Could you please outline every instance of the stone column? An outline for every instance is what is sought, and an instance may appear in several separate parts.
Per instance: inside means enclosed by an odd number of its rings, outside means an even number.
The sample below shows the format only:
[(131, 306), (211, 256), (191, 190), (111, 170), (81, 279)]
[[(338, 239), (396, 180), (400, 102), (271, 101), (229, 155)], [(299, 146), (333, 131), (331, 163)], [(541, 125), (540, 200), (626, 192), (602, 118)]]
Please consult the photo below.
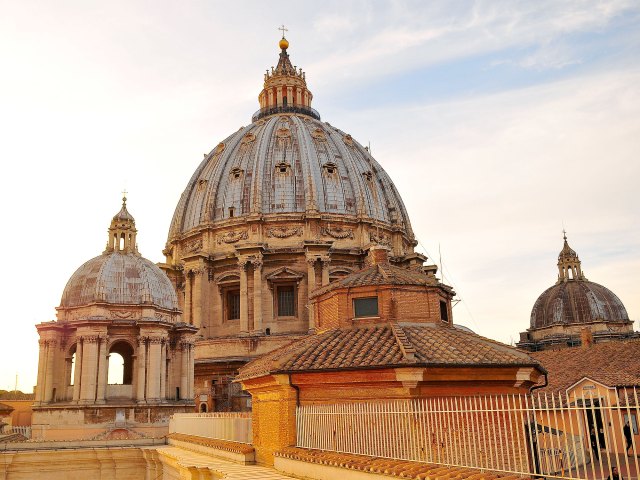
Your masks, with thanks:
[(84, 403), (93, 403), (96, 398), (96, 386), (98, 359), (98, 345), (99, 337), (93, 335), (84, 337), (82, 368), (81, 382), (80, 401)]
[(189, 379), (188, 392), (189, 390), (189, 399), (192, 400), (194, 399), (194, 371), (195, 363), (194, 359), (195, 353), (195, 346), (193, 343), (189, 343), (189, 371), (190, 371), (188, 379)]
[(145, 398), (146, 387), (145, 389), (146, 381), (146, 339), (142, 337), (138, 338), (137, 363), (137, 372), (136, 395), (136, 400), (139, 402), (144, 402), (146, 397)]
[(238, 263), (240, 268), (240, 334), (243, 335), (249, 334), (248, 329), (248, 283), (246, 267), (247, 265), (247, 259), (241, 258)]
[(257, 259), (253, 261), (253, 282), (254, 296), (253, 300), (254, 330), (255, 333), (263, 333), (263, 322), (262, 299), (262, 259)]
[(108, 380), (107, 376), (108, 374), (108, 365), (107, 342), (107, 338), (101, 337), (99, 344), (98, 382), (96, 400), (97, 403), (104, 403), (106, 398), (106, 392)]
[(157, 401), (160, 397), (160, 385), (161, 355), (162, 337), (151, 337), (149, 340), (149, 358), (147, 376), (147, 393), (146, 398), (150, 401)]
[(160, 397), (163, 402), (166, 398), (166, 369), (167, 359), (166, 350), (167, 346), (165, 341), (163, 340), (161, 347), (160, 384)]
[(193, 283), (191, 291), (192, 300), (191, 303), (191, 309), (192, 323), (200, 329), (202, 325), (202, 289), (204, 268), (202, 266), (192, 271), (193, 279)]
[(183, 340), (180, 344), (181, 352), (180, 384), (180, 398), (177, 400), (189, 398), (188, 393), (189, 382), (188, 377), (190, 372), (189, 361), (189, 343)]
[[(315, 267), (317, 260), (317, 256), (308, 256), (306, 260), (308, 265), (307, 276), (308, 292), (307, 297), (316, 287), (316, 271)], [(313, 308), (308, 308), (308, 327), (309, 331), (313, 331), (315, 328), (315, 321), (314, 312)]]
[(328, 285), (329, 281), (329, 274), (330, 258), (327, 254), (327, 256), (322, 256), (320, 259), (322, 267), (322, 286)]
[(74, 378), (73, 401), (78, 402), (80, 398), (81, 382), (82, 365), (83, 349), (83, 337), (77, 337), (76, 342), (77, 342), (76, 347), (75, 357)]
[(47, 403), (53, 401), (53, 384), (55, 375), (54, 374), (54, 369), (55, 351), (57, 342), (54, 340), (46, 340), (46, 366), (44, 378), (44, 384), (43, 401)]
[(191, 272), (187, 272), (185, 275), (185, 289), (184, 312), (184, 321), (189, 324), (193, 324), (192, 311), (192, 287), (191, 283), (192, 279)]
[(39, 354), (38, 367), (37, 386), (36, 393), (34, 398), (35, 402), (42, 402), (44, 397), (45, 380), (46, 360), (46, 341), (40, 338), (39, 343)]

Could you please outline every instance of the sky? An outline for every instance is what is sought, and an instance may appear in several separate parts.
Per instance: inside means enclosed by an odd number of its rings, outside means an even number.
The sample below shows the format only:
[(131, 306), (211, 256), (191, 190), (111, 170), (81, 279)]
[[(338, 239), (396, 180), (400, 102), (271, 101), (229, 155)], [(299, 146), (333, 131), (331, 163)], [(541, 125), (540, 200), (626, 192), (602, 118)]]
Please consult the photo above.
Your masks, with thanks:
[(18, 374), (18, 389), (30, 392), (36, 382), (38, 347), (35, 324), (54, 319), (66, 281), (81, 264), (104, 251), (110, 219), (120, 208), (121, 190), (127, 189), (129, 211), (136, 217), (140, 253), (160, 263), (172, 213), (190, 177), (206, 153), (235, 130), (251, 122), (266, 69), (277, 63), (280, 24), (286, 25), (292, 63), (303, 68), (321, 118), (366, 144), (394, 181), (406, 204), (421, 251), (443, 267), (444, 281), (454, 286), (460, 301), (454, 308), (454, 320), (485, 336), (512, 344), (527, 327), (536, 296), (555, 282), (563, 227), (588, 279), (609, 287), (624, 303), (637, 331), (640, 309), (640, 2), (623, 0), (451, 1), (353, 1), (295, 2), (149, 1), (0, 0), (0, 138), (3, 271), (0, 364), (0, 388), (12, 389)]

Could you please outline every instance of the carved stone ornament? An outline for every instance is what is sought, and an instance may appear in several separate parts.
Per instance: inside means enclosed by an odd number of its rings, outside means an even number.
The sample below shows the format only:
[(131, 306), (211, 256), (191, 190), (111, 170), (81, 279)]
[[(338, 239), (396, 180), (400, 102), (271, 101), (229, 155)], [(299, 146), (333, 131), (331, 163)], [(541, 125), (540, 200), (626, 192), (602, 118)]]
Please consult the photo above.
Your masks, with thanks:
[(221, 142), (216, 147), (213, 153), (215, 154), (213, 155), (218, 155), (222, 153), (223, 152), (225, 148), (225, 144)]
[(239, 231), (231, 231), (217, 237), (217, 243), (220, 244), (224, 243), (228, 244), (235, 243), (239, 241), (248, 239), (248, 230), (241, 230)]
[(242, 138), (241, 143), (243, 144), (247, 144), (252, 142), (255, 141), (256, 137), (253, 133), (248, 133)]
[(274, 227), (267, 229), (267, 237), (288, 238), (294, 236), (300, 236), (304, 233), (301, 227), (297, 227), (289, 228), (282, 226), (277, 226), (279, 227)]
[(351, 135), (347, 134), (343, 137), (343, 139), (344, 143), (349, 146), (354, 146), (354, 143), (352, 138)]
[(329, 227), (322, 227), (320, 232), (324, 235), (327, 235), (333, 238), (338, 239), (343, 239), (347, 238), (354, 239), (354, 234), (352, 229), (339, 227), (332, 229)]
[(136, 312), (128, 310), (112, 310), (111, 313), (111, 317), (113, 318), (124, 319), (128, 319), (135, 318), (138, 316)]
[(148, 337), (149, 344), (160, 344), (164, 343), (166, 339), (163, 337), (158, 336)]
[(185, 253), (190, 253), (199, 251), (202, 249), (203, 243), (201, 238), (199, 238), (186, 243), (185, 248), (184, 246)]
[(291, 130), (288, 128), (286, 128), (282, 127), (284, 128), (279, 128), (276, 132), (276, 137), (279, 138), (290, 138), (291, 136)]
[(391, 246), (391, 238), (383, 233), (378, 234), (374, 231), (370, 231), (369, 233), (369, 237), (371, 242), (386, 246)]
[(154, 316), (155, 316), (156, 319), (163, 321), (167, 321), (168, 319), (167, 315), (163, 314), (159, 312), (156, 312)]
[(311, 135), (314, 139), (322, 141), (326, 141), (326, 137), (325, 133), (322, 129), (318, 128), (316, 128), (311, 134)]

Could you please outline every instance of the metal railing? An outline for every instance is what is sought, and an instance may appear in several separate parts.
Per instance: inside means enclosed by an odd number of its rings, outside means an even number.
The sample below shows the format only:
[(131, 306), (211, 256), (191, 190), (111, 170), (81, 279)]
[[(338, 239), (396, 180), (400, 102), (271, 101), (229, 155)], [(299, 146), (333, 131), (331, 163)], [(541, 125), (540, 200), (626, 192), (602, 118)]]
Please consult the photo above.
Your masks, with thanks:
[[(635, 434), (640, 413), (637, 390), (620, 390), (616, 405), (610, 405), (606, 398), (570, 395), (517, 395), (434, 398), (387, 402), (300, 406), (297, 410), (297, 446), (305, 448), (479, 469), (531, 476), (550, 476), (569, 479), (600, 479), (609, 476), (613, 467), (617, 467), (625, 479), (638, 478), (639, 437)], [(632, 435), (629, 449), (623, 428), (628, 418)], [(627, 450), (634, 455), (627, 457)]]
[(177, 413), (171, 416), (169, 423), (169, 433), (178, 433), (228, 441), (250, 444), (252, 443), (252, 418), (251, 413), (245, 412), (213, 412), (209, 413)]
[(19, 434), (23, 435), (27, 439), (31, 439), (31, 426), (5, 426), (1, 433), (5, 435), (10, 434)]
[(314, 109), (310, 107), (299, 105), (282, 105), (284, 106), (269, 107), (263, 108), (259, 110), (252, 115), (252, 123), (264, 117), (275, 114), (283, 113), (287, 113), (302, 114), (310, 116), (315, 119), (320, 120), (321, 118), (319, 113)]

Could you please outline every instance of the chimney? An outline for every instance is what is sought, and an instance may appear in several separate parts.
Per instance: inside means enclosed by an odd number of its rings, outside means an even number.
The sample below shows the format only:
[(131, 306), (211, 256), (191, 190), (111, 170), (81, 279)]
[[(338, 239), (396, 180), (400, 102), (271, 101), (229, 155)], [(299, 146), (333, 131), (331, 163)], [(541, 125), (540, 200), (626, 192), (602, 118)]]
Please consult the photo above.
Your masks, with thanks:
[(589, 327), (584, 327), (581, 331), (581, 344), (582, 348), (588, 348), (592, 346), (594, 342), (593, 340), (593, 336), (591, 331)]
[(388, 254), (389, 250), (387, 247), (380, 245), (375, 245), (369, 248), (369, 254), (370, 260), (372, 265), (384, 264), (388, 264), (389, 262)]

